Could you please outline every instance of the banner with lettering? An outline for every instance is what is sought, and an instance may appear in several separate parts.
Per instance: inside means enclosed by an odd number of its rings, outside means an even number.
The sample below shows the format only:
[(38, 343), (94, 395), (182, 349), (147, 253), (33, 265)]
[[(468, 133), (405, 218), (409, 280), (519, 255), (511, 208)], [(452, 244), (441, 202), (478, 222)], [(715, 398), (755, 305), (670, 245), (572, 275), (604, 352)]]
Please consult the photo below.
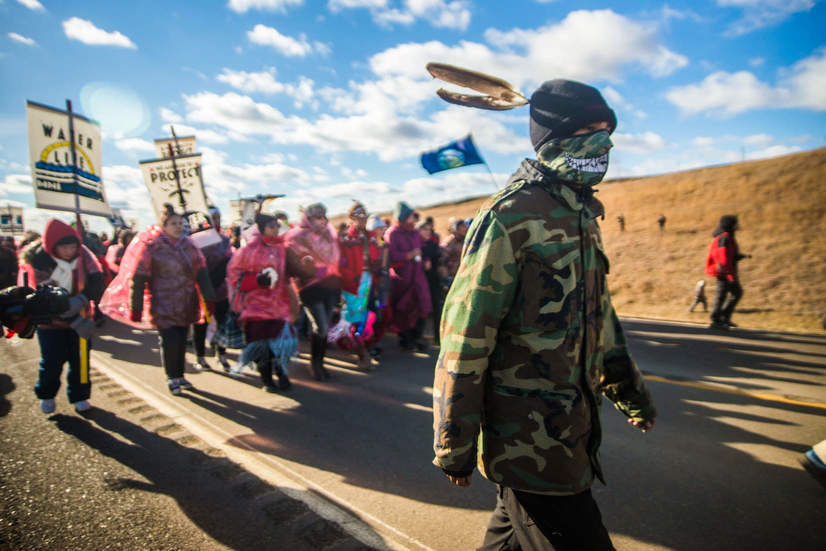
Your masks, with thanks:
[[(159, 219), (165, 203), (170, 203), (178, 213), (186, 215), (192, 228), (200, 227), (202, 223), (208, 219), (208, 203), (202, 183), (201, 170), (201, 153), (174, 157), (174, 167), (172, 159), (156, 159), (141, 161), (139, 163), (145, 182), (152, 198), (152, 205), (157, 218)], [(175, 175), (177, 170), (178, 179), (177, 183)]]
[(112, 212), (106, 198), (102, 178), (101, 132), (99, 124), (78, 114), (72, 113), (72, 120), (74, 131), (75, 161), (73, 165), (69, 127), (69, 112), (33, 102), (27, 101), (27, 122), (32, 180), (37, 208), (68, 211), (110, 217)]
[(4, 206), (0, 206), (0, 232), (14, 234), (21, 234), (25, 233), (23, 214), (23, 208), (8, 205)]
[(155, 139), (154, 142), (158, 158), (170, 158), (170, 145), (175, 156), (188, 155), (196, 153), (196, 140), (195, 136), (182, 136), (184, 137)]

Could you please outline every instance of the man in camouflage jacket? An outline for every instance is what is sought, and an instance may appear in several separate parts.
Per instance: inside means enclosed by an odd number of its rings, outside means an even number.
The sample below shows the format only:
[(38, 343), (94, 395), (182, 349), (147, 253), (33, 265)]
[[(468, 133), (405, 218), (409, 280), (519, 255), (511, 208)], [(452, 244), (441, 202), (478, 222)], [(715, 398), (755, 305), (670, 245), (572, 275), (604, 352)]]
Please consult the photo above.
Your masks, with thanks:
[(611, 134), (616, 124), (614, 114), (595, 89), (575, 81), (549, 80), (531, 97), (531, 136), (539, 160), (525, 160), (506, 186), (482, 206), (467, 235), (460, 267), (446, 299), (441, 328), (441, 352), (436, 368), (433, 388), (436, 465), (442, 468), (453, 483), (466, 487), (476, 462), (483, 475), (499, 486), (498, 502), (482, 549), (510, 549), (516, 541), (523, 549), (613, 549), (589, 489), (595, 476), (603, 479), (598, 454), (601, 439), (600, 394), (607, 396), (632, 424), (647, 432), (653, 425), (656, 412), (641, 376), (630, 355), (606, 285), (608, 266), (596, 218), (604, 212), (591, 187), (606, 173)]

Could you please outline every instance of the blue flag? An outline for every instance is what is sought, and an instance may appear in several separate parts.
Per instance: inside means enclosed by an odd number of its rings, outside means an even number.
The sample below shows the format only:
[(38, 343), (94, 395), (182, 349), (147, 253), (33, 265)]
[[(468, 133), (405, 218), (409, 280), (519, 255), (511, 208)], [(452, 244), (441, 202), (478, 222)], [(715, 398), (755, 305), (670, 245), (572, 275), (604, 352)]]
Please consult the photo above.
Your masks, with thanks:
[(426, 152), (421, 155), (421, 163), (424, 169), (430, 174), (446, 170), (474, 164), (484, 164), (484, 161), (476, 150), (470, 135), (464, 138), (450, 143), (434, 151)]

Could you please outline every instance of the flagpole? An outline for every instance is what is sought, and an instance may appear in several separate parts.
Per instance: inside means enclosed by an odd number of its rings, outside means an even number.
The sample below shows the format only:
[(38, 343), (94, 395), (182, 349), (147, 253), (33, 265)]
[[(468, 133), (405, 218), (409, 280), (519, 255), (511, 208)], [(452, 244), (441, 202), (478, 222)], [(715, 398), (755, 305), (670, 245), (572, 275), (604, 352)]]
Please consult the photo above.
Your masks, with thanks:
[(492, 181), (493, 184), (496, 189), (499, 189), (499, 185), (498, 185), (492, 172), (490, 168), (486, 162), (481, 163), (486, 167), (487, 170), (491, 177)]

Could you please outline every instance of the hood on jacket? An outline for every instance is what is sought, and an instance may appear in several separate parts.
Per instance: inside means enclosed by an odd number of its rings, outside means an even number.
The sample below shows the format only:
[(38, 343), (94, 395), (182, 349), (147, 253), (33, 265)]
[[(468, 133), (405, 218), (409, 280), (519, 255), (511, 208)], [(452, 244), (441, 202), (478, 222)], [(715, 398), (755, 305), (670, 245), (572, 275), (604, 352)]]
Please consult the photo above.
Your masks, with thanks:
[(719, 223), (717, 227), (714, 231), (712, 235), (715, 237), (721, 234), (726, 232), (731, 234), (734, 232), (738, 222), (738, 219), (736, 215), (723, 215), (720, 219)]
[(79, 246), (81, 242), (80, 236), (74, 228), (64, 222), (57, 219), (51, 219), (46, 224), (43, 235), (42, 240), (43, 249), (51, 256), (56, 256), (55, 249), (58, 244), (65, 244), (71, 242), (72, 238)]
[(402, 223), (415, 211), (407, 203), (403, 202), (398, 202), (394, 210), (394, 217), (398, 222)]

